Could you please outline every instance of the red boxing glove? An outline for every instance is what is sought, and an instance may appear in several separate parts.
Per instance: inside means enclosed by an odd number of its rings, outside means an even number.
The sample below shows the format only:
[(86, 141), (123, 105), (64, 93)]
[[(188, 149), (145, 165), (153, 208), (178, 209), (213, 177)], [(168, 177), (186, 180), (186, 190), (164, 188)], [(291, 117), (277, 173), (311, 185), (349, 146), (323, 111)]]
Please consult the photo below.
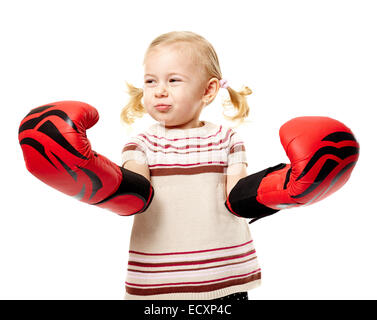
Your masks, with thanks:
[(98, 111), (88, 104), (76, 101), (61, 101), (42, 106), (31, 110), (22, 121), (19, 128), (19, 141), (22, 148), (27, 169), (40, 180), (52, 187), (81, 201), (108, 209), (120, 215), (131, 215), (145, 211), (153, 198), (153, 189), (149, 181), (143, 176), (118, 166), (105, 157), (92, 150), (90, 143), (86, 136), (86, 130), (93, 126), (99, 119)]
[(325, 117), (298, 117), (287, 122), (280, 129), (280, 139), (286, 153), (291, 162), (291, 165), (281, 164), (261, 171), (241, 179), (231, 191), (225, 204), (229, 211), (241, 217), (254, 218), (251, 222), (274, 213), (282, 209), (311, 204), (323, 199), (335, 192), (347, 182), (359, 156), (359, 145), (350, 129), (337, 120)]

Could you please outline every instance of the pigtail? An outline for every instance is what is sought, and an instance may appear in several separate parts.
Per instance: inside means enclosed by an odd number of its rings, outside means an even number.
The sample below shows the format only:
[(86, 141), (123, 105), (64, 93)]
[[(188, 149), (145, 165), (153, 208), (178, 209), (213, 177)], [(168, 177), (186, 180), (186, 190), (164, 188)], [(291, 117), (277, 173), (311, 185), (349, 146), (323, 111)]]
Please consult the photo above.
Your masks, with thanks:
[[(230, 98), (223, 101), (224, 112), (223, 115), (226, 119), (233, 121), (243, 122), (247, 118), (249, 114), (249, 106), (247, 100), (247, 95), (252, 94), (252, 90), (247, 86), (243, 86), (243, 87), (239, 92), (230, 87), (226, 87)], [(233, 111), (236, 110), (236, 113), (230, 116), (225, 113), (227, 110), (231, 110), (226, 106), (232, 106)]]
[(130, 98), (128, 103), (122, 110), (120, 115), (122, 122), (123, 120), (126, 124), (130, 125), (134, 122), (137, 117), (140, 118), (146, 113), (146, 111), (142, 103), (143, 91), (143, 89), (138, 88), (126, 82), (127, 88), (127, 93), (129, 94)]

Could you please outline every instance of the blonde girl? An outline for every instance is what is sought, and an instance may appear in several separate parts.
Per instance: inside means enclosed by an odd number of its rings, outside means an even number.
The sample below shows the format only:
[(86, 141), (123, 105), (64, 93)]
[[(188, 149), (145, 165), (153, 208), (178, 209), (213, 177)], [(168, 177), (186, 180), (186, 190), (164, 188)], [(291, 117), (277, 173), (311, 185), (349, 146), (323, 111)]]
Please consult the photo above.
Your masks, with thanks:
[(236, 112), (229, 119), (242, 122), (249, 115), (249, 107), (246, 98), (252, 91), (247, 87), (237, 92), (223, 79), (217, 54), (211, 44), (203, 37), (192, 32), (168, 32), (159, 36), (147, 48), (144, 58), (144, 87), (139, 89), (127, 83), (130, 100), (121, 113), (122, 121), (131, 125), (136, 118), (148, 113), (156, 122), (146, 130), (131, 138), (122, 150), (122, 166), (142, 175), (151, 182), (155, 192), (153, 201), (145, 212), (135, 215), (131, 236), (126, 286), (126, 299), (217, 299), (222, 298), (247, 299), (247, 291), (260, 284), (261, 273), (247, 222), (229, 212), (224, 204), (230, 191), (239, 180), (247, 175), (246, 168), (247, 164), (244, 144), (238, 134), (232, 129), (206, 121), (200, 120), (201, 111), (214, 100), (220, 88), (226, 89), (229, 94), (229, 102)]

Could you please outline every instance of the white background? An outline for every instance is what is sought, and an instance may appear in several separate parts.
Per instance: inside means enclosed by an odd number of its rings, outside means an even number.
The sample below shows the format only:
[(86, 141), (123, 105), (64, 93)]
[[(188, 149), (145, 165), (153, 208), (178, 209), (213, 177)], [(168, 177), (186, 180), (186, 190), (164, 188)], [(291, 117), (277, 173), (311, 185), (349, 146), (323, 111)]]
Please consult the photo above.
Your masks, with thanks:
[[(376, 299), (377, 276), (376, 247), (376, 116), (377, 97), (376, 33), (377, 27), (375, 1), (320, 0), (314, 1), (174, 1), (45, 1), (2, 1), (0, 7), (1, 57), (0, 61), (1, 137), (0, 299), (123, 299), (128, 253), (128, 244), (132, 220), (80, 202), (56, 191), (37, 180), (26, 170), (17, 135), (19, 123), (31, 108), (59, 100), (80, 100), (90, 103), (100, 111), (100, 121), (87, 133), (94, 149), (119, 164), (121, 149), (129, 137), (119, 118), (120, 110), (126, 102), (125, 80), (138, 85), (142, 75), (142, 57), (149, 42), (162, 33), (174, 30), (191, 30), (204, 36), (213, 44), (219, 56), (224, 76), (236, 90), (244, 83), (255, 91), (249, 98), (251, 109), (250, 123), (238, 130), (246, 142), (250, 173), (287, 160), (279, 141), (278, 130), (281, 124), (293, 117), (304, 115), (320, 115), (333, 117), (345, 123), (353, 130), (361, 145), (361, 157), (348, 184), (336, 194), (313, 206), (285, 211), (250, 225), (262, 270), (262, 286), (249, 292), (250, 299)], [(203, 114), (202, 119), (220, 122), (222, 92)], [(146, 117), (138, 123), (142, 129), (149, 122)]]

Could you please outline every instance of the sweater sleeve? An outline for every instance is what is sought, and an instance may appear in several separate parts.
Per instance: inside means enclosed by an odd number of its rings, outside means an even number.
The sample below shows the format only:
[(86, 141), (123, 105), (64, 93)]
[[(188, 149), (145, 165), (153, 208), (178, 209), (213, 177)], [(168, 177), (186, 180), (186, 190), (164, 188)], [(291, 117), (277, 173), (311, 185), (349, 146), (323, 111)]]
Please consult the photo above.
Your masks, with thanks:
[(121, 156), (122, 158), (122, 167), (128, 161), (132, 160), (136, 161), (141, 164), (148, 164), (145, 147), (144, 144), (141, 139), (136, 136), (137, 137), (132, 137), (128, 143), (123, 147)]
[(237, 132), (232, 131), (230, 139), (228, 157), (228, 166), (239, 163), (244, 163), (248, 166), (247, 160), (244, 142), (243, 141), (240, 136)]

